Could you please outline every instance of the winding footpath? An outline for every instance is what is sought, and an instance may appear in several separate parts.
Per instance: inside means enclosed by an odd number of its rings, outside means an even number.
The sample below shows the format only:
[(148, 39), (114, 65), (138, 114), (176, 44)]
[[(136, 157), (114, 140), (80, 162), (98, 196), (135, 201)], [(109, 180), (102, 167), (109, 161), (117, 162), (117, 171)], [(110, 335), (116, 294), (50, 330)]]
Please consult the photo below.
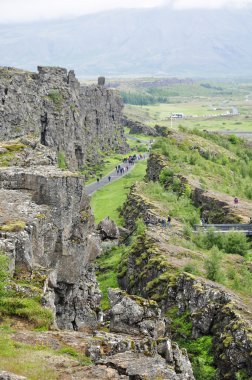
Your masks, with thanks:
[[(124, 163), (122, 162), (117, 164), (117, 167), (119, 164), (121, 168), (124, 168), (124, 173), (120, 174), (121, 173), (117, 173), (116, 169), (100, 179), (99, 178), (99, 183), (98, 181), (94, 181), (94, 182), (86, 186), (85, 188), (88, 195), (92, 195), (95, 191), (102, 187), (111, 183), (114, 182), (119, 179), (128, 174), (134, 167), (138, 160), (136, 160), (136, 163), (132, 164)], [(142, 140), (139, 139), (132, 136), (126, 135), (127, 138), (131, 140), (138, 141), (139, 141), (149, 146), (151, 145), (150, 141)], [(148, 158), (149, 154), (148, 153), (144, 153), (143, 155), (144, 159)], [(111, 177), (111, 179), (109, 182), (109, 177)], [(128, 171), (126, 168), (128, 165)]]

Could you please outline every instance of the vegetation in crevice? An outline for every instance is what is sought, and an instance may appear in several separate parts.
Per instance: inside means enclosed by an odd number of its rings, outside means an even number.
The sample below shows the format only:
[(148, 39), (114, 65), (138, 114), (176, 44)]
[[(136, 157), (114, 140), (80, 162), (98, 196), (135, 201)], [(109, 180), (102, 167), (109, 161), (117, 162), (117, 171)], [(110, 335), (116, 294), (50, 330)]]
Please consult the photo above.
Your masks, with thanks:
[(63, 170), (66, 170), (67, 169), (67, 165), (66, 161), (65, 152), (61, 151), (59, 151), (58, 154), (58, 167)]
[(213, 345), (213, 340), (212, 336), (207, 335), (194, 339), (191, 338), (192, 328), (192, 324), (188, 310), (180, 314), (177, 307), (172, 307), (167, 311), (165, 315), (169, 318), (170, 322), (170, 327), (173, 339), (178, 342), (179, 346), (182, 348), (186, 348), (190, 360), (192, 364), (193, 370), (196, 380), (215, 380), (217, 371), (214, 364)]
[(1, 281), (0, 290), (0, 317), (5, 318), (10, 316), (19, 317), (30, 322), (36, 328), (44, 328), (48, 329), (53, 320), (52, 312), (50, 309), (43, 307), (41, 303), (42, 295), (42, 288), (38, 287), (37, 280), (33, 284), (32, 279), (22, 279), (22, 281), (11, 278), (9, 271), (9, 261), (7, 257), (4, 253), (0, 253), (0, 283)]

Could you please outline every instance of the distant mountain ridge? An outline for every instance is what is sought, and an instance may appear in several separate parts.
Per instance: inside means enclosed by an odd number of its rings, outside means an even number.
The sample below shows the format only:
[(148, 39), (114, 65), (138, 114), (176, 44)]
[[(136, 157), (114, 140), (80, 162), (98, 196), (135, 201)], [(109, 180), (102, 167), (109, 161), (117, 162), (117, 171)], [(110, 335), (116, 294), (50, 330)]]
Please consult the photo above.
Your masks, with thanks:
[(25, 24), (0, 25), (0, 65), (18, 67), (34, 71), (37, 65), (46, 65), (61, 66), (75, 70), (78, 76), (115, 75), (167, 75), (190, 76), (223, 76), (227, 75), (250, 76), (252, 72), (252, 45), (251, 41), (252, 29), (252, 9), (234, 10), (190, 10), (178, 11), (165, 8), (159, 8), (150, 10), (120, 10), (83, 16), (76, 19)]

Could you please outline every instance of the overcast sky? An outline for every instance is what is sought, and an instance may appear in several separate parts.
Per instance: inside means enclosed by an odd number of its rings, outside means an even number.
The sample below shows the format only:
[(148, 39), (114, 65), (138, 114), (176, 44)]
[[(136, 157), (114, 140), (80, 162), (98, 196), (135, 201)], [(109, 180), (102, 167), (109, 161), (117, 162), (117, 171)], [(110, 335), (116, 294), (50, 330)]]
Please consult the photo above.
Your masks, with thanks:
[(66, 18), (78, 16), (86, 14), (119, 8), (147, 8), (165, 6), (169, 6), (176, 9), (195, 8), (210, 8), (233, 7), (243, 7), (252, 5), (252, 0), (0, 0), (0, 23), (36, 21), (43, 19)]

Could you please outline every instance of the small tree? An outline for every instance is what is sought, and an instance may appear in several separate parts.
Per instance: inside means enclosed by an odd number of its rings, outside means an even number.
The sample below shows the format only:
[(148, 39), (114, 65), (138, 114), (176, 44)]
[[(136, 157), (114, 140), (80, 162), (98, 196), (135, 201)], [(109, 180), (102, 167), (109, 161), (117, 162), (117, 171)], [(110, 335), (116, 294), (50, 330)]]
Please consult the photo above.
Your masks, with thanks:
[(223, 241), (223, 250), (228, 253), (238, 254), (242, 256), (246, 255), (247, 252), (249, 248), (249, 244), (246, 236), (244, 233), (240, 232), (230, 231), (232, 232), (227, 233), (224, 238)]
[(217, 281), (219, 280), (221, 275), (220, 270), (220, 266), (223, 256), (222, 251), (221, 253), (217, 246), (213, 246), (210, 252), (210, 256), (205, 260), (204, 265), (205, 268), (207, 273), (207, 278), (213, 281)]

